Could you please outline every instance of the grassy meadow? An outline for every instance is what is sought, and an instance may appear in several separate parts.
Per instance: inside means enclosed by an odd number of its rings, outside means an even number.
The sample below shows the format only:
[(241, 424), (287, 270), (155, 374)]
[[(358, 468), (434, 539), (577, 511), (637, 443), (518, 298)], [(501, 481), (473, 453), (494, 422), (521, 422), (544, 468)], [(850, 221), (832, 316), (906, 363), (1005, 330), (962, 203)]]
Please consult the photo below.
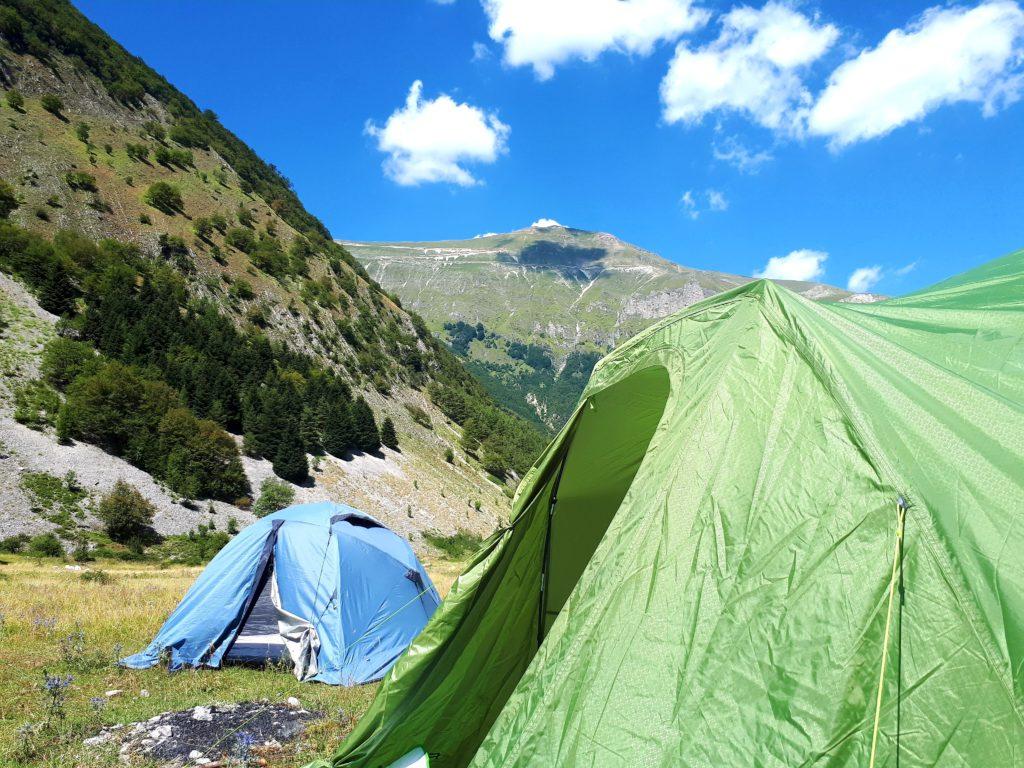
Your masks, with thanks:
[[(160, 713), (214, 703), (266, 699), (279, 703), (297, 696), (305, 709), (324, 712), (324, 718), (311, 726), (299, 741), (260, 755), (267, 766), (296, 766), (329, 753), (369, 706), (377, 684), (346, 688), (298, 682), (289, 670), (228, 667), (222, 670), (186, 670), (171, 674), (162, 669), (139, 671), (117, 668), (115, 659), (146, 646), (202, 568), (109, 561), (90, 563), (84, 571), (67, 570), (64, 560), (2, 555), (0, 567), (0, 766), (94, 767), (122, 765), (116, 746), (84, 747), (81, 740), (96, 734), (103, 725), (141, 721)], [(440, 592), (446, 594), (462, 564), (441, 559), (426, 565)], [(65, 699), (56, 708), (44, 685), (45, 675), (71, 677), (71, 684), (57, 693)], [(137, 759), (128, 765), (145, 767), (151, 763)], [(124, 693), (107, 699), (106, 691), (120, 690)]]

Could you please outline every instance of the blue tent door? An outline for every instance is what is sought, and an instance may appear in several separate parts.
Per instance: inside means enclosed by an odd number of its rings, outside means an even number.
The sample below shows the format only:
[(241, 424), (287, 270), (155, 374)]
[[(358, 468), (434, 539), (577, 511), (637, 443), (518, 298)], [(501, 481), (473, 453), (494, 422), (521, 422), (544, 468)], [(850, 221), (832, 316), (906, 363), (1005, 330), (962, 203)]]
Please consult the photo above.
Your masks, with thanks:
[(227, 641), (227, 649), (224, 655), (225, 661), (239, 663), (263, 663), (280, 659), (287, 651), (278, 631), (277, 610), (271, 596), (274, 573), (274, 551), (282, 521), (275, 521), (264, 543), (259, 562), (239, 621), (232, 622), (233, 632)]

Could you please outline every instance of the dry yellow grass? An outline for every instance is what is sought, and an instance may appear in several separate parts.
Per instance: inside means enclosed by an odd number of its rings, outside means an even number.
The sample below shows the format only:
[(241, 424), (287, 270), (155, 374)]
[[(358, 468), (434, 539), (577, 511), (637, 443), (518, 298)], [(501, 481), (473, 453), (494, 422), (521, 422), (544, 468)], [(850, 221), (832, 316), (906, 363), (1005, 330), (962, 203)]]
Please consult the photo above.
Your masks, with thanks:
[[(187, 670), (172, 674), (160, 669), (133, 671), (114, 666), (116, 657), (145, 647), (202, 568), (115, 563), (91, 563), (88, 568), (105, 572), (109, 581), (86, 580), (80, 572), (66, 570), (64, 562), (3, 555), (0, 571), (0, 766), (122, 766), (115, 749), (84, 748), (81, 739), (96, 733), (103, 725), (143, 720), (159, 713), (222, 702), (298, 697), (306, 709), (324, 712), (324, 719), (312, 726), (300, 744), (266, 757), (270, 766), (296, 766), (329, 753), (368, 707), (377, 684), (348, 688), (300, 683), (287, 671), (230, 667), (220, 670)], [(67, 717), (45, 729), (39, 726), (47, 720), (43, 681), (45, 672), (73, 676), (66, 707)], [(462, 565), (441, 560), (426, 564), (441, 594), (446, 594)], [(80, 648), (74, 647), (74, 634), (81, 630), (85, 639)], [(119, 689), (124, 693), (106, 701), (105, 691)], [(96, 697), (105, 699), (98, 711), (90, 700)], [(141, 759), (132, 765), (149, 765)]]

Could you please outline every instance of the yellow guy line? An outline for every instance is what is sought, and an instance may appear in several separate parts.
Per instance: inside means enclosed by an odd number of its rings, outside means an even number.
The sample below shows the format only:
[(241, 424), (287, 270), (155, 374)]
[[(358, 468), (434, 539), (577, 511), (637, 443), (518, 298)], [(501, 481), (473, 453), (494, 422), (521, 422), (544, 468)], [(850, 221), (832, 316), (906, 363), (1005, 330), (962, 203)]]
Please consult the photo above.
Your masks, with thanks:
[(890, 642), (890, 633), (893, 601), (902, 551), (906, 507), (902, 496), (897, 502), (897, 524), (896, 539), (892, 570), (889, 586), (888, 603), (881, 666), (875, 708), (870, 757), (869, 768), (874, 768), (876, 760), (876, 752), (880, 721), (880, 715), (883, 696), (884, 680)]

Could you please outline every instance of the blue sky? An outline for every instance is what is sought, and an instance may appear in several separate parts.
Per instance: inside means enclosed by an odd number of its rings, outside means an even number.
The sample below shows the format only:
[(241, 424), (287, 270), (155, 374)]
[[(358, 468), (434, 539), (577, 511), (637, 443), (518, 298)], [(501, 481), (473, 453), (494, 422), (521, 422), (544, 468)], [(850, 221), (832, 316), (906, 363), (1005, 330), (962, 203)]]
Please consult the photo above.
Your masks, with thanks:
[(813, 277), (845, 286), (856, 269), (866, 269), (859, 286), (894, 294), (914, 290), (1024, 245), (1024, 104), (1015, 101), (1024, 88), (1024, 9), (1009, 0), (938, 7), (912, 2), (763, 4), (695, 3), (684, 0), (388, 0), (327, 3), (74, 0), (82, 11), (280, 168), (291, 179), (304, 202), (340, 238), (356, 240), (434, 240), (513, 230), (545, 217), (579, 228), (607, 231), (685, 265), (748, 274)]

